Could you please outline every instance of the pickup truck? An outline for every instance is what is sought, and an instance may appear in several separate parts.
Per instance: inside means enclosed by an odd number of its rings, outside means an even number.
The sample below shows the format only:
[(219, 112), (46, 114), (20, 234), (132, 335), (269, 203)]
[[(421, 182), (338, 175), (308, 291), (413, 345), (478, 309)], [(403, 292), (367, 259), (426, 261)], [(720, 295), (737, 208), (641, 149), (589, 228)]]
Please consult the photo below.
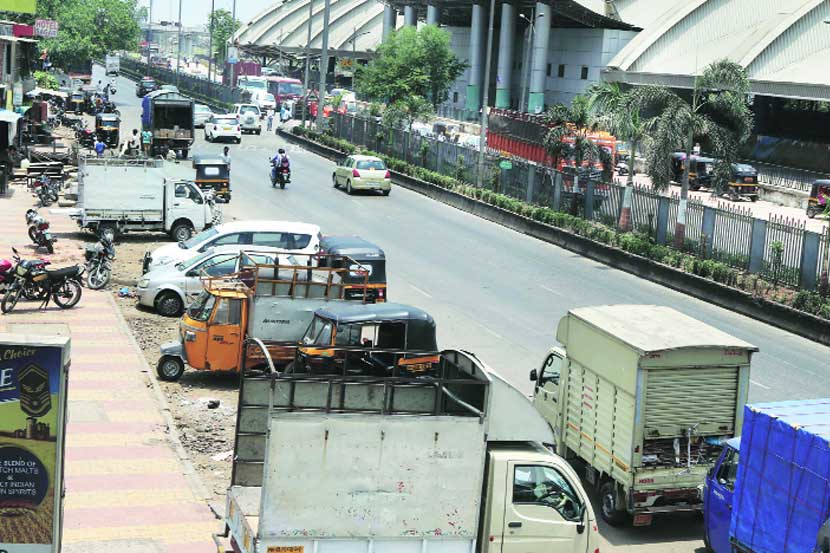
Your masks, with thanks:
[(395, 352), (387, 352), (392, 372), (386, 376), (356, 374), (345, 370), (336, 374), (244, 371), (241, 381), (231, 487), (228, 491), (224, 533), (215, 536), (219, 552), (254, 553), (285, 552), (308, 553), (360, 552), (481, 553), (596, 553), (600, 539), (589, 498), (570, 464), (541, 445), (553, 439), (550, 427), (521, 392), (470, 353), (447, 349), (436, 353), (434, 361), (414, 367), (394, 362)]
[(176, 178), (169, 167), (162, 160), (131, 160), (86, 158), (80, 160), (79, 177), (79, 207), (72, 215), (82, 229), (88, 229), (101, 234), (106, 232), (115, 236), (122, 233), (156, 231), (166, 232), (176, 241), (187, 240), (191, 235), (221, 222), (222, 213), (210, 194), (206, 195), (192, 182)]
[(554, 429), (556, 453), (585, 467), (585, 478), (599, 490), (602, 518), (611, 525), (623, 525), (632, 517), (634, 525), (650, 525), (655, 514), (702, 510), (698, 489), (721, 450), (721, 441), (738, 435), (748, 394), (751, 356), (758, 348), (665, 306), (619, 305), (572, 309), (558, 324), (557, 339), (566, 349), (551, 348), (539, 369), (531, 370), (531, 380), (535, 382), (534, 403)]
[(830, 398), (747, 405), (744, 410), (744, 419), (741, 437), (728, 440), (717, 463), (708, 473), (703, 491), (704, 511), (704, 541), (709, 551), (716, 553), (828, 553), (830, 546), (826, 533), (830, 511)]

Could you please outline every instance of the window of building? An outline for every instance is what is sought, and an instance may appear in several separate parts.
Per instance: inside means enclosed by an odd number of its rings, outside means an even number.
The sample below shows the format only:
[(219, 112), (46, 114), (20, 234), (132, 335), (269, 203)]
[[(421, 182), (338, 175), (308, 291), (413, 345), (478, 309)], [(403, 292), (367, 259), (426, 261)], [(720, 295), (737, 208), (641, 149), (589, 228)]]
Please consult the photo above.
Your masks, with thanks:
[(552, 66), (552, 64), (548, 63), (546, 67), (546, 74), (549, 78), (551, 76)]
[(457, 103), (458, 101), (458, 93), (459, 92), (455, 91), (453, 93), (453, 103)]
[(587, 80), (588, 78), (588, 68), (587, 66), (583, 66), (581, 70), (581, 79), (583, 80)]
[(565, 76), (565, 65), (563, 64), (559, 64), (558, 69), (558, 77), (560, 78), (564, 78)]

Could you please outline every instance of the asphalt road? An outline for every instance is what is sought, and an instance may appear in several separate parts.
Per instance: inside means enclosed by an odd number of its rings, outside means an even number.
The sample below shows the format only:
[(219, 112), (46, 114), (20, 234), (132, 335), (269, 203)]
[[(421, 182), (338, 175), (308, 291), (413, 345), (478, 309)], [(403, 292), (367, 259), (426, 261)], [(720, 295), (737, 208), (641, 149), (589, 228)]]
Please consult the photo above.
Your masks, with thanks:
[[(245, 135), (241, 145), (231, 145), (233, 201), (225, 207), (225, 220), (271, 218), (317, 223), (328, 234), (355, 233), (380, 245), (387, 252), (390, 300), (417, 305), (434, 315), (438, 326), (440, 348), (469, 349), (523, 390), (529, 392), (528, 370), (537, 366), (555, 340), (556, 323), (572, 307), (603, 304), (656, 304), (669, 306), (756, 345), (761, 349), (753, 360), (750, 402), (830, 396), (830, 381), (827, 377), (830, 349), (781, 330), (614, 269), (431, 200), (416, 193), (394, 186), (390, 196), (362, 195), (351, 197), (331, 186), (333, 163), (301, 149), (287, 147), (292, 159), (293, 181), (284, 191), (270, 186), (268, 158), (285, 143), (272, 134), (261, 136)], [(687, 552), (702, 548), (700, 523), (694, 518), (672, 517), (645, 529), (601, 529), (612, 551), (640, 551)], [(125, 127), (138, 124), (138, 101), (132, 84), (123, 79), (116, 100), (125, 119)], [(200, 130), (193, 153), (221, 151), (223, 144), (205, 144)]]

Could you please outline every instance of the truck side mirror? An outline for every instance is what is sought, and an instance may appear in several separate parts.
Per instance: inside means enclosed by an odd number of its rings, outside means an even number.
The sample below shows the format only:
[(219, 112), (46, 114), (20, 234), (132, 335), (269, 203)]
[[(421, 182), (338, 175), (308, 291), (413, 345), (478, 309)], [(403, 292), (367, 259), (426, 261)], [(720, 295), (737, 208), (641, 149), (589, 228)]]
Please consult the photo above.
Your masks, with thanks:
[(536, 382), (538, 379), (537, 369), (532, 369), (529, 374), (529, 377), (530, 381)]

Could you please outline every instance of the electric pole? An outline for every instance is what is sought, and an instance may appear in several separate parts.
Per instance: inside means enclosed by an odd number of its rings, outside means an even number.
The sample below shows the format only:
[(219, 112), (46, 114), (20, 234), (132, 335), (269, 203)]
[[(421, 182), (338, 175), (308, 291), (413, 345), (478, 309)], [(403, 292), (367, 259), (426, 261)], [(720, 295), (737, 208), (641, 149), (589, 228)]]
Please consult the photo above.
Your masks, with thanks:
[(303, 129), (305, 127), (306, 119), (306, 113), (308, 108), (309, 98), (310, 59), (310, 44), (312, 33), (313, 4), (313, 0), (309, 0), (309, 12), (307, 28), (307, 41), (305, 51), (305, 68), (304, 85), (303, 104), (301, 107), (301, 117)]
[(326, 91), (326, 78), (328, 66), (329, 18), (330, 20), (330, 0), (324, 0), (324, 10), (322, 40), (321, 56), (320, 61), (320, 80), (318, 93), (317, 112), (317, 128), (318, 132), (322, 132), (324, 123), (323, 108), (323, 104)]
[(148, 67), (150, 65), (151, 47), (150, 49), (152, 38), (152, 20), (153, 0), (150, 0), (149, 5), (148, 21), (147, 22), (148, 26), (147, 35), (147, 54), (146, 58)]

